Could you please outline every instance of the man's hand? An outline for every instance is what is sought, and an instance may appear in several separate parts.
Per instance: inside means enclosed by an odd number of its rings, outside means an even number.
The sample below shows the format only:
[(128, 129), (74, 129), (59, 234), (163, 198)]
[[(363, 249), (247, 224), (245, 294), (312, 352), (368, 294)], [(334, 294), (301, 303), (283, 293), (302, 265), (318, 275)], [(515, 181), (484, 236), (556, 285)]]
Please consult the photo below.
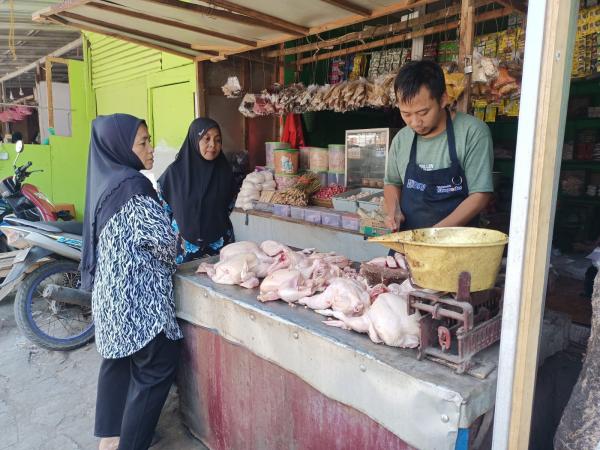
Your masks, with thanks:
[(398, 231), (405, 220), (405, 218), (401, 211), (399, 212), (394, 216), (387, 215), (384, 222), (386, 227), (392, 230), (393, 231)]
[(486, 206), (494, 195), (491, 193), (472, 193), (458, 205), (456, 209), (448, 216), (441, 221), (434, 225), (434, 227), (450, 227), (465, 226), (486, 207)]
[(398, 231), (405, 219), (405, 218), (400, 209), (401, 191), (400, 187), (392, 185), (384, 185), (384, 204), (385, 218), (384, 222), (386, 227), (394, 231)]

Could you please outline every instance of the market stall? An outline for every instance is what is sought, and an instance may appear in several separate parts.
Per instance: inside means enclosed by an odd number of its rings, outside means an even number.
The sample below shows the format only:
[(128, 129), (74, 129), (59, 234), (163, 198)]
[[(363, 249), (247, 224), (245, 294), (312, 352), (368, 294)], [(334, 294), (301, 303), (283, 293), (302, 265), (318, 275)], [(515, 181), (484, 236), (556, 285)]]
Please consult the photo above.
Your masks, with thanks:
[[(428, 300), (419, 289), (413, 290), (404, 280), (408, 273), (400, 268), (381, 270), (396, 273), (396, 279), (375, 276), (364, 267), (379, 265), (381, 257), (353, 269), (346, 257), (307, 250), (298, 252), (278, 242), (266, 241), (259, 245), (241, 242), (225, 248), (219, 257), (182, 266), (176, 277), (176, 305), (186, 342), (178, 383), (184, 420), (194, 435), (212, 449), (247, 448), (249, 442), (262, 449), (297, 448), (419, 448), (458, 449), (477, 448), (489, 432), (497, 378), (499, 315), (489, 306), (498, 300), (494, 290), (473, 293), (472, 302), (465, 304), (441, 295), (432, 303), (440, 306), (433, 315), (428, 315)], [(547, 317), (542, 338), (541, 361), (568, 345), (568, 320), (563, 317)], [(462, 353), (456, 345), (461, 338), (449, 326), (447, 335), (437, 336), (439, 323), (459, 320), (452, 307), (474, 305), (476, 314), (462, 323), (465, 339), (485, 332), (487, 338)], [(395, 325), (386, 328), (387, 320), (416, 320), (418, 314), (407, 315), (402, 305), (407, 299), (412, 308), (421, 308), (419, 339)], [(343, 318), (349, 324), (368, 316), (373, 328), (360, 334), (340, 325), (334, 318)], [(429, 320), (434, 320), (435, 342), (427, 342)], [(387, 309), (389, 301), (398, 304), (401, 310)], [(364, 310), (356, 293), (366, 296)], [(258, 260), (265, 261), (269, 268), (263, 271)]]
[[(192, 432), (212, 449), (247, 448), (248, 442), (255, 442), (259, 448), (347, 448), (351, 441), (353, 448), (431, 448), (444, 449), (467, 448), (456, 441), (460, 435), (468, 436), (468, 430), (478, 418), (493, 408), (496, 380), (495, 372), (483, 380), (454, 373), (451, 369), (430, 361), (417, 361), (414, 352), (375, 344), (366, 337), (324, 325), (320, 316), (301, 307), (293, 308), (282, 302), (259, 303), (256, 299), (256, 291), (215, 284), (207, 278), (196, 276), (192, 267), (178, 274), (176, 292), (178, 315), (183, 321), (186, 346), (179, 384), (184, 417)], [(497, 360), (497, 346), (480, 356), (492, 364)]]
[[(484, 219), (492, 227), (507, 231), (510, 216), (512, 248), (508, 260), (502, 346), (496, 416), (497, 448), (527, 447), (538, 351), (539, 325), (542, 319), (557, 183), (561, 153), (564, 160), (557, 218), (558, 240), (566, 236), (567, 243), (591, 239), (598, 212), (597, 143), (597, 85), (598, 2), (582, 0), (577, 38), (572, 30), (577, 19), (575, 2), (540, 2), (540, 12), (525, 22), (523, 1), (391, 2), (372, 10), (368, 2), (321, 1), (357, 15), (340, 17), (329, 7), (318, 21), (323, 4), (310, 0), (301, 21), (292, 8), (269, 10), (270, 2), (259, 1), (255, 10), (226, 1), (213, 2), (214, 8), (171, 0), (163, 5), (162, 15), (184, 22), (189, 14), (208, 27), (216, 19), (231, 35), (213, 35), (212, 45), (195, 43), (204, 30), (196, 28), (183, 37), (173, 22), (152, 9), (150, 0), (139, 1), (170, 38), (140, 33), (142, 42), (194, 58), (198, 65), (198, 112), (215, 111), (206, 98), (218, 96), (238, 118), (235, 128), (253, 163), (232, 217), (238, 238), (261, 242), (268, 237), (296, 247), (335, 252), (363, 262), (387, 250), (364, 242), (366, 236), (385, 234), (380, 207), (361, 195), (376, 195), (383, 181), (379, 171), (370, 172), (372, 160), (385, 163), (393, 130), (404, 125), (394, 115), (393, 75), (407, 59), (432, 58), (444, 65), (447, 89), (458, 110), (467, 111), (488, 122), (495, 139), (496, 197)], [(205, 276), (183, 271), (178, 277), (178, 306), (189, 341), (182, 381), (188, 426), (215, 448), (268, 447), (279, 434), (308, 448), (314, 437), (336, 449), (344, 446), (340, 440), (330, 441), (340, 423), (349, 424), (341, 430), (352, 433), (358, 420), (369, 430), (351, 435), (366, 447), (379, 446), (378, 436), (398, 447), (450, 448), (464, 444), (460, 430), (472, 429), (476, 416), (494, 405), (484, 403), (497, 372), (453, 374), (454, 368), (436, 367), (448, 375), (431, 382), (428, 360), (414, 361), (416, 350), (381, 347), (360, 336), (327, 326), (315, 313), (283, 304), (257, 302), (258, 292), (216, 285)], [(75, 2), (79, 15), (63, 14), (64, 6), (48, 13), (47, 19), (131, 38), (131, 29), (110, 26), (113, 14), (135, 16), (128, 6), (105, 8), (103, 23), (85, 21), (97, 5)], [(422, 412), (408, 381), (427, 385), (428, 401), (442, 392), (463, 403), (450, 414), (435, 407)], [(580, 99), (575, 100), (562, 151), (568, 72), (572, 37), (576, 42), (573, 71)], [(383, 127), (389, 134), (368, 157), (346, 135), (351, 129), (372, 134)], [(205, 60), (217, 62), (229, 57), (235, 71), (220, 70), (222, 92), (204, 84)], [(390, 403), (374, 394), (392, 378), (403, 394), (394, 397), (394, 414), (410, 427), (386, 417)], [(251, 125), (267, 118), (281, 119), (279, 130), (259, 135)], [(534, 31), (528, 37), (529, 78), (524, 77), (523, 104), (521, 98), (526, 26)], [(477, 320), (499, 327), (499, 316), (478, 306)], [(255, 28), (274, 23), (269, 13), (286, 18), (277, 22), (278, 33), (257, 33)], [(491, 346), (475, 356), (493, 361), (498, 328), (492, 330)], [(458, 288), (449, 297), (421, 295), (424, 301), (463, 301)], [(437, 417), (447, 425), (433, 424), (432, 441), (424, 441), (430, 422)], [(435, 340), (444, 352), (448, 335), (442, 328)], [(372, 409), (365, 396), (371, 395), (387, 407)], [(301, 406), (289, 408), (300, 388), (302, 384)], [(360, 360), (358, 371), (345, 368), (344, 363)], [(235, 371), (246, 374), (239, 382), (226, 377)], [(264, 405), (277, 414), (252, 414)], [(568, 337), (564, 326), (549, 335)], [(343, 376), (325, 371), (333, 365)], [(230, 37), (237, 39), (237, 45), (223, 44)], [(245, 63), (235, 67), (237, 53)], [(358, 169), (353, 173), (351, 159), (356, 159)], [(516, 117), (521, 114), (518, 141)], [(298, 341), (311, 342), (298, 350)], [(344, 169), (339, 170), (343, 147)]]

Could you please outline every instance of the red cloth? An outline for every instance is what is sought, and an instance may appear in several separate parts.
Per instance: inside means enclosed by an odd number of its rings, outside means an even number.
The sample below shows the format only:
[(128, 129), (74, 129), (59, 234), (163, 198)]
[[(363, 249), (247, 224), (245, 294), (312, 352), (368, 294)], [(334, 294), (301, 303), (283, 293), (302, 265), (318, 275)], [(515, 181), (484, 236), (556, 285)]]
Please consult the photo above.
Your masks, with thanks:
[(282, 137), (282, 141), (290, 143), (291, 148), (299, 148), (305, 145), (305, 142), (303, 134), (301, 116), (298, 114), (291, 113), (287, 115)]

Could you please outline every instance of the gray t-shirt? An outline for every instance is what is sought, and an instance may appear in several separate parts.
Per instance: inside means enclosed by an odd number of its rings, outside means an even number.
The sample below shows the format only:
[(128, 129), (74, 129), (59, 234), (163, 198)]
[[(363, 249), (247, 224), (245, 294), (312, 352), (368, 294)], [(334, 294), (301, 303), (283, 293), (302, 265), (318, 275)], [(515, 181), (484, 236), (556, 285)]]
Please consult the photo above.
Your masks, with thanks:
[[(493, 143), (488, 126), (482, 121), (470, 115), (457, 112), (453, 121), (458, 159), (465, 173), (469, 193), (486, 192), (493, 192), (492, 174), (493, 162)], [(385, 183), (401, 187), (409, 160), (414, 133), (410, 127), (406, 126), (397, 133), (392, 142), (389, 152)], [(448, 147), (446, 130), (433, 138), (424, 138), (419, 136), (417, 142), (417, 163), (423, 170), (436, 170), (450, 167), (451, 162)]]

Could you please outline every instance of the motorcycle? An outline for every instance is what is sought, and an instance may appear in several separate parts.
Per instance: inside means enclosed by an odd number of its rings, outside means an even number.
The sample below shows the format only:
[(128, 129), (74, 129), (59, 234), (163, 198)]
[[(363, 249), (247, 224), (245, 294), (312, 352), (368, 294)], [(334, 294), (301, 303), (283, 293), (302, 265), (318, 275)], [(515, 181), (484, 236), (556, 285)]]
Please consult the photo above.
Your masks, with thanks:
[[(0, 183), (0, 221), (9, 214), (13, 214), (20, 218), (32, 221), (45, 221), (72, 220), (73, 218), (68, 211), (64, 211), (58, 210), (46, 196), (35, 186), (31, 184), (23, 183), (26, 179), (34, 173), (40, 173), (44, 170), (28, 170), (32, 165), (31, 161), (21, 166), (16, 166), (20, 156), (24, 149), (23, 141), (18, 141), (15, 148), (17, 155), (13, 163), (14, 175), (3, 179)], [(8, 251), (4, 236), (0, 240), (0, 252), (4, 252)]]
[(16, 323), (21, 332), (30, 340), (40, 346), (48, 349), (65, 351), (78, 348), (93, 340), (94, 330), (91, 307), (91, 293), (80, 290), (80, 274), (78, 269), (82, 248), (82, 224), (78, 222), (35, 222), (7, 215), (0, 229), (8, 237), (8, 244), (21, 250), (16, 256), (11, 270), (0, 287), (0, 302), (17, 286), (14, 308)]

